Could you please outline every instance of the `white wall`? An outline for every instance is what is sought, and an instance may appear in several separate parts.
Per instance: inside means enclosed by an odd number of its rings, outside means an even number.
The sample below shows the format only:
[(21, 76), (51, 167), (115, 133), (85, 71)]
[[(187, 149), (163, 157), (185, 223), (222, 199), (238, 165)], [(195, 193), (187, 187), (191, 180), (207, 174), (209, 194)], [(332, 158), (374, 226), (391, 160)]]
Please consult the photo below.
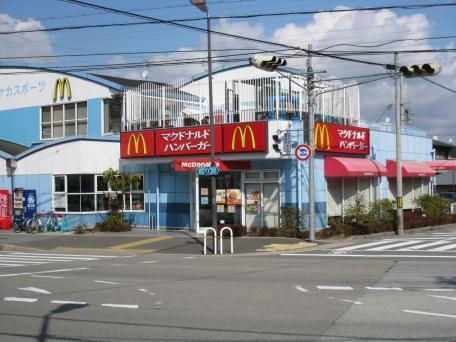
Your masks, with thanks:
[[(48, 105), (56, 103), (84, 101), (95, 98), (105, 98), (110, 97), (114, 91), (109, 88), (91, 81), (54, 72), (45, 72), (38, 69), (24, 69), (0, 68), (0, 110), (4, 110), (40, 106)], [(70, 101), (67, 97), (66, 91), (63, 101), (60, 101), (60, 96), (58, 96), (57, 101), (53, 102), (53, 96), (54, 86), (57, 79), (63, 79), (64, 76), (68, 77), (72, 93)]]
[(49, 147), (29, 155), (19, 160), (18, 159), (15, 175), (46, 174), (67, 174), (90, 173), (101, 173), (109, 168), (119, 169), (120, 147), (120, 142), (92, 141), (76, 140)]

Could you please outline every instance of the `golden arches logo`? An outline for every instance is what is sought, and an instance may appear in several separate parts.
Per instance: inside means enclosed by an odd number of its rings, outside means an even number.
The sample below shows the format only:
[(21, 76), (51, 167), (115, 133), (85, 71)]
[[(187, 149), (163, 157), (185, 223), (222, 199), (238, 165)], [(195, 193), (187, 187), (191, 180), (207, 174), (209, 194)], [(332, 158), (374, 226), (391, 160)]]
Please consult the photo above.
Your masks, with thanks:
[(236, 137), (239, 133), (241, 140), (241, 148), (245, 150), (246, 140), (246, 135), (248, 130), (249, 132), (252, 145), (252, 149), (256, 149), (255, 137), (252, 129), (250, 125), (248, 125), (243, 128), (240, 126), (236, 126), (233, 133), (232, 140), (231, 149), (235, 151), (236, 141)]
[(142, 133), (137, 134), (139, 135), (131, 134), (128, 140), (127, 151), (127, 155), (130, 155), (131, 153), (131, 144), (133, 140), (134, 148), (134, 153), (137, 154), (139, 153), (139, 143), (141, 140), (143, 149), (143, 154), (145, 155), (147, 154), (147, 150), (146, 143), (144, 137)]
[(67, 91), (67, 99), (71, 99), (72, 95), (70, 83), (68, 77), (64, 77), (63, 79), (57, 79), (54, 85), (53, 94), (53, 100), (56, 102), (59, 94), (60, 100), (63, 100), (65, 96), (65, 88)]
[(326, 145), (326, 150), (331, 150), (330, 137), (327, 125), (318, 123), (315, 128), (314, 144), (315, 148), (319, 148), (324, 149)]

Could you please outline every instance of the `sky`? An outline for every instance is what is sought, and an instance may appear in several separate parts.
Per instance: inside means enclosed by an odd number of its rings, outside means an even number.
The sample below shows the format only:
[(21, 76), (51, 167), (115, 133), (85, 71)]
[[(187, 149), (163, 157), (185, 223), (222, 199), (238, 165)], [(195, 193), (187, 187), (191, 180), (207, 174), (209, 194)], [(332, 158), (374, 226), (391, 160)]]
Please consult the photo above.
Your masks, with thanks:
[[(385, 64), (393, 63), (393, 51), (399, 51), (399, 65), (433, 62), (442, 65), (440, 74), (428, 79), (450, 89), (445, 89), (420, 78), (403, 79), (403, 106), (413, 114), (412, 127), (423, 129), (430, 136), (437, 136), (440, 141), (456, 143), (456, 92), (456, 69), (456, 51), (410, 53), (417, 50), (456, 49), (456, 5), (406, 9), (381, 9), (373, 11), (355, 11), (241, 18), (219, 18), (215, 17), (254, 14), (352, 9), (401, 5), (456, 4), (448, 0), (435, 1), (409, 0), (362, 0), (342, 1), (320, 0), (207, 0), (213, 30), (307, 49), (310, 43), (313, 49), (339, 55), (344, 52), (357, 52), (346, 57)], [(144, 65), (134, 68), (107, 69), (106, 65), (149, 62), (147, 79), (169, 82), (205, 71), (207, 67), (204, 62), (182, 64), (182, 60), (207, 57), (206, 33), (163, 24), (147, 24), (12, 34), (16, 31), (73, 26), (143, 22), (143, 20), (81, 6), (58, 0), (0, 0), (0, 65), (17, 65), (84, 70), (87, 66), (102, 65), (102, 69), (89, 71), (140, 79), (144, 70)], [(201, 19), (181, 23), (206, 28), (205, 15), (186, 0), (151, 1), (147, 0), (85, 0), (88, 2), (165, 20), (188, 19)], [(218, 36), (212, 34), (214, 59), (223, 59), (216, 66), (238, 63), (259, 52), (286, 56), (289, 66), (299, 69), (305, 69), (306, 55), (269, 44), (259, 44), (244, 40)], [(394, 122), (394, 82), (391, 77), (360, 86), (361, 119), (382, 122), (389, 119)], [(386, 70), (380, 66), (346, 61), (325, 57), (313, 57), (314, 70), (321, 71), (321, 78), (347, 78), (344, 82), (369, 80), (376, 77), (357, 78), (357, 76), (385, 74)], [(164, 61), (174, 61), (177, 65), (157, 66)], [(365, 51), (382, 53), (372, 55), (360, 54)], [(106, 55), (92, 56), (98, 52)]]

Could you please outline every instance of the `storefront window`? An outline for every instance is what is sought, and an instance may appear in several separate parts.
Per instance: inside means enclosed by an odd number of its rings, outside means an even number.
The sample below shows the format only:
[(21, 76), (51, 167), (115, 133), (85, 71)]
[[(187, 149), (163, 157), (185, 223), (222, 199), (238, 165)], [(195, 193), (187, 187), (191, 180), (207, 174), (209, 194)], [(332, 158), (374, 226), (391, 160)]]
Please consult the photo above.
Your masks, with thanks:
[(107, 99), (103, 100), (104, 104), (104, 114), (103, 112), (104, 120), (104, 134), (119, 133), (121, 127), (122, 105), (121, 98), (116, 98), (112, 99)]
[(125, 211), (144, 211), (144, 184), (143, 175), (139, 175), (139, 181), (137, 185), (130, 185), (130, 188), (123, 194), (117, 194), (110, 189), (107, 183), (101, 175), (87, 174), (79, 175), (64, 175), (54, 176), (53, 207), (55, 211), (76, 213), (81, 212), (104, 212), (109, 210), (109, 204), (112, 198), (120, 200), (123, 205)]
[(50, 106), (41, 107), (41, 139), (50, 139), (87, 133), (87, 102), (79, 102), (77, 103), (69, 103)]

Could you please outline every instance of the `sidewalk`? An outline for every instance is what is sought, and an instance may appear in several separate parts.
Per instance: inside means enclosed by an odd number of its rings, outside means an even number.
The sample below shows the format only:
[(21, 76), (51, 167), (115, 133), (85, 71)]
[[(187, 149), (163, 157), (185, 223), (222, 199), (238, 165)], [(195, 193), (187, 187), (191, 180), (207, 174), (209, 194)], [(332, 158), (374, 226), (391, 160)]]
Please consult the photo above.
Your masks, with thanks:
[[(0, 230), (0, 250), (10, 250), (33, 251), (40, 250), (58, 252), (89, 253), (126, 253), (133, 254), (156, 253), (183, 254), (203, 254), (203, 236), (187, 230), (170, 230), (152, 231), (144, 229), (135, 229), (130, 232), (116, 233), (87, 233), (80, 235), (72, 233), (43, 233), (37, 234), (15, 233), (10, 230)], [(244, 237), (234, 238), (234, 254), (247, 253), (278, 252), (282, 251), (326, 248), (331, 245), (338, 246), (349, 244), (358, 239), (377, 239), (389, 236), (394, 236), (393, 232), (361, 236), (354, 236), (347, 238), (341, 238), (313, 243), (309, 243), (301, 239), (277, 237)], [(446, 225), (405, 230), (405, 237), (433, 231), (443, 231), (456, 229), (456, 224)], [(207, 240), (208, 253), (212, 253), (213, 239), (209, 236)], [(227, 254), (231, 242), (226, 238), (224, 242), (224, 250)]]

